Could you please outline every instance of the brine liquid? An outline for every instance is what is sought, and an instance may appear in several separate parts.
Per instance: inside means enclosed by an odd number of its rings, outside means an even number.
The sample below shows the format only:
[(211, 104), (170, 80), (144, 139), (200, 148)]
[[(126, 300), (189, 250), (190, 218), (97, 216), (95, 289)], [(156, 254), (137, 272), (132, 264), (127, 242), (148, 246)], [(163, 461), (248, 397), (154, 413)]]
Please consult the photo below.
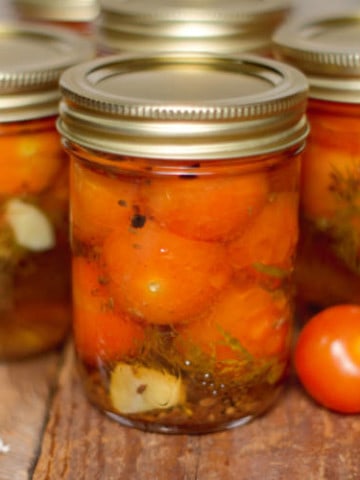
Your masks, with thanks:
[(219, 430), (245, 422), (264, 411), (273, 403), (287, 374), (292, 326), (293, 266), (298, 234), (297, 212), (299, 157), (272, 157), (264, 160), (259, 169), (235, 161), (216, 164), (209, 162), (185, 162), (175, 168), (171, 162), (156, 163), (142, 159), (125, 159), (116, 166), (108, 167), (73, 155), (71, 174), (71, 201), (73, 269), (74, 329), (75, 343), (84, 384), (91, 401), (121, 423), (147, 430), (169, 432), (202, 432)]

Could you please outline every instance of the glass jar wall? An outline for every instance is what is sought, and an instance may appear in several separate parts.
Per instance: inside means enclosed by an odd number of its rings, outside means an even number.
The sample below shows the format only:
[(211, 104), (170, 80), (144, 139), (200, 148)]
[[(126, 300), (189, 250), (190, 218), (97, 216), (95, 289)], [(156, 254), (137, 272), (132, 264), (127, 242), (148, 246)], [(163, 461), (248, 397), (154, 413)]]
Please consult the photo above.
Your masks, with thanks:
[(360, 232), (358, 226), (360, 219), (359, 203), (360, 127), (359, 123), (360, 103), (360, 71), (359, 56), (360, 22), (356, 12), (349, 10), (328, 16), (298, 21), (284, 26), (276, 33), (274, 40), (276, 56), (300, 68), (307, 75), (310, 85), (308, 114), (311, 130), (307, 148), (302, 159), (301, 202), (301, 231), (296, 276), (300, 312), (306, 316), (319, 309), (333, 304), (345, 302), (360, 303), (360, 277), (359, 260)]
[(74, 334), (76, 351), (85, 389), (92, 402), (120, 423), (151, 431), (198, 433), (219, 430), (244, 423), (267, 409), (275, 399), (287, 375), (292, 327), (292, 272), (298, 234), (297, 211), (298, 201), (299, 159), (308, 130), (304, 115), (307, 84), (301, 73), (278, 63), (251, 57), (227, 57), (202, 54), (152, 54), (147, 56), (118, 56), (101, 59), (69, 69), (61, 78), (63, 97), (58, 125), (71, 159), (71, 230), (73, 261)]
[(63, 30), (38, 28), (33, 25), (17, 23), (9, 24), (0, 25), (1, 65), (0, 98), (0, 148), (2, 153), (0, 161), (0, 287), (1, 291), (0, 312), (0, 359), (5, 360), (21, 358), (48, 350), (60, 344), (69, 332), (71, 319), (70, 252), (68, 237), (68, 160), (63, 151), (55, 124), (60, 94), (57, 83), (61, 72), (72, 64), (92, 57), (93, 50), (86, 41), (76, 35)]
[(299, 301), (315, 308), (343, 302), (360, 303), (360, 213), (359, 208), (360, 192), (359, 188), (360, 134), (360, 126), (359, 122), (360, 106), (322, 101), (311, 101), (308, 114), (312, 127), (308, 147), (302, 159), (302, 230), (296, 275), (299, 293)]
[(101, 157), (70, 146), (72, 160), (72, 231), (74, 298), (74, 336), (84, 382), (90, 399), (121, 422), (151, 430), (200, 432), (219, 429), (244, 422), (267, 409), (276, 397), (287, 373), (292, 325), (292, 269), (298, 234), (297, 218), (299, 157), (296, 151), (257, 159), (233, 159), (229, 161), (163, 162), (139, 158), (121, 158), (108, 166)]
[(55, 347), (68, 333), (71, 319), (70, 298), (70, 282), (69, 269), (65, 267), (70, 264), (68, 237), (68, 167), (54, 125), (55, 117), (27, 122), (0, 125), (0, 147), (3, 154), (0, 161), (0, 182), (1, 226), (0, 230), (1, 260), (1, 287), (0, 358), (10, 359), (19, 358)]

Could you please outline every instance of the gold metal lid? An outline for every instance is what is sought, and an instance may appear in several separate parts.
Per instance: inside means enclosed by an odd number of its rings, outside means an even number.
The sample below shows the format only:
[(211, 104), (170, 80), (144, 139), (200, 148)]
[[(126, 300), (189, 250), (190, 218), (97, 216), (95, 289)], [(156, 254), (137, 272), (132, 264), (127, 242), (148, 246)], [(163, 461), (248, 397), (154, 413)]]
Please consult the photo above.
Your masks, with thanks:
[(93, 45), (81, 36), (66, 29), (33, 25), (19, 22), (13, 23), (0, 24), (0, 123), (39, 118), (56, 114), (60, 97), (60, 92), (58, 83), (61, 73), (71, 66), (80, 62), (94, 57), (95, 53)]
[(13, 0), (14, 6), (23, 17), (30, 20), (36, 20), (70, 22), (82, 22), (93, 21), (97, 16), (99, 12), (98, 0)]
[(288, 22), (278, 29), (273, 38), (274, 54), (277, 58), (289, 63), (302, 70), (309, 80), (310, 88), (310, 97), (327, 100), (351, 103), (360, 103), (360, 10), (354, 11), (347, 10), (347, 12), (313, 18), (311, 19)]
[(296, 69), (276, 61), (263, 59), (257, 56), (228, 56), (199, 53), (154, 53), (146, 55), (115, 55), (102, 58), (70, 68), (62, 76), (60, 82), (63, 97), (60, 106), (58, 129), (64, 137), (77, 144), (90, 149), (123, 155), (170, 159), (212, 159), (242, 157), (280, 151), (303, 143), (308, 131), (305, 115), (307, 92), (307, 82), (305, 76)]
[(106, 0), (100, 0), (100, 15), (97, 22), (97, 37), (100, 48), (120, 53), (160, 51), (209, 51), (217, 53), (230, 53), (263, 51), (271, 47), (271, 36), (275, 29), (284, 19), (290, 8), (290, 0), (217, 0)]

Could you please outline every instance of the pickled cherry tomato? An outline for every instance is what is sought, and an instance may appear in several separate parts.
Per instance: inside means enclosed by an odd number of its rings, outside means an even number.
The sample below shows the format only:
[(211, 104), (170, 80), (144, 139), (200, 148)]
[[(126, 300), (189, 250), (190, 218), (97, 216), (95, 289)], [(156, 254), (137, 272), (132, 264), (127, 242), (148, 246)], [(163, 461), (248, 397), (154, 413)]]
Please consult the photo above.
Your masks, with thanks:
[(309, 144), (304, 155), (301, 182), (301, 189), (302, 207), (304, 216), (314, 220), (319, 219), (331, 219), (339, 208), (343, 208), (345, 204), (341, 197), (337, 194), (334, 181), (336, 176), (343, 176), (349, 178), (353, 177), (354, 181), (359, 182), (358, 162), (355, 162), (352, 153), (339, 149), (327, 148), (315, 142)]
[(109, 360), (118, 359), (128, 355), (133, 355), (142, 343), (144, 336), (142, 327), (129, 319), (127, 315), (115, 310), (112, 300), (108, 292), (103, 273), (98, 268), (83, 257), (74, 257), (73, 262), (73, 292), (74, 314), (73, 324), (75, 341), (77, 350), (82, 358), (91, 363), (95, 363), (98, 358)]
[(298, 200), (298, 195), (290, 192), (283, 192), (274, 195), (243, 234), (229, 245), (229, 254), (236, 269), (246, 269), (248, 274), (255, 277), (259, 277), (263, 274), (274, 275), (280, 275), (292, 266), (293, 257), (298, 237), (298, 224), (297, 220)]
[(358, 120), (359, 110), (357, 105), (312, 100), (310, 104), (309, 117), (311, 125), (311, 133), (307, 147), (304, 152), (302, 163), (301, 185), (302, 205), (305, 216), (311, 219), (331, 219), (338, 209), (349, 208), (349, 202), (353, 203), (351, 196), (355, 193), (355, 204), (351, 205), (353, 210), (358, 210), (360, 200), (358, 195), (359, 173), (360, 129)]
[(265, 173), (255, 173), (244, 176), (217, 178), (195, 176), (184, 176), (184, 178), (160, 178), (144, 186), (142, 193), (150, 216), (171, 231), (185, 237), (194, 239), (211, 241), (220, 240), (232, 235), (245, 227), (264, 205), (267, 199), (268, 189), (267, 179)]
[(111, 291), (113, 296), (126, 311), (139, 317), (150, 323), (161, 324), (170, 324), (187, 321), (191, 317), (204, 310), (223, 287), (229, 278), (230, 270), (224, 250), (221, 245), (183, 238), (159, 227), (149, 219), (144, 224), (135, 228), (116, 228), (104, 244), (103, 250), (108, 273), (112, 281)]
[(7, 195), (11, 194), (34, 193), (40, 192), (48, 187), (55, 180), (57, 173), (61, 170), (64, 160), (64, 153), (61, 146), (58, 133), (54, 130), (45, 132), (8, 135), (0, 136), (0, 151), (2, 152), (0, 158), (0, 194)]
[(83, 240), (91, 241), (95, 239), (103, 239), (115, 225), (123, 225), (130, 222), (131, 215), (136, 214), (136, 187), (130, 182), (123, 181), (119, 178), (114, 178), (108, 175), (88, 169), (79, 163), (74, 162), (72, 166), (71, 175), (71, 211), (73, 222), (72, 227), (75, 235), (79, 236)]
[(179, 348), (183, 350), (183, 345), (190, 345), (190, 350), (195, 346), (205, 353), (215, 357), (217, 361), (232, 360), (238, 359), (246, 355), (250, 355), (255, 358), (286, 357), (288, 350), (288, 344), (290, 331), (289, 306), (282, 294), (272, 294), (258, 286), (254, 285), (243, 288), (237, 288), (231, 285), (220, 299), (214, 306), (210, 314), (200, 320), (178, 328), (180, 337)]

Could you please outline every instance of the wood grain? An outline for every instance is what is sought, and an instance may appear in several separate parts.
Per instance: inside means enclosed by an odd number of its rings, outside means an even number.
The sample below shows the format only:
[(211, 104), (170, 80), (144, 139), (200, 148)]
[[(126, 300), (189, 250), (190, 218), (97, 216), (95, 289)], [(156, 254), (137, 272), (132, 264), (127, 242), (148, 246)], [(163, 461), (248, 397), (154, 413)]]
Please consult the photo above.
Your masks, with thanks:
[(59, 389), (55, 397), (43, 442), (41, 454), (32, 480), (150, 480), (272, 480), (358, 480), (360, 476), (360, 417), (336, 415), (322, 409), (309, 400), (295, 381), (290, 384), (274, 408), (262, 417), (245, 426), (224, 432), (197, 436), (152, 434), (121, 426), (106, 417), (87, 402), (73, 364), (73, 354), (70, 348), (61, 373)]
[(61, 356), (55, 352), (29, 361), (0, 364), (0, 440), (6, 448), (2, 448), (0, 454), (0, 480), (28, 480), (30, 476), (37, 458), (40, 445), (41, 435), (46, 422), (51, 397), (56, 380)]

